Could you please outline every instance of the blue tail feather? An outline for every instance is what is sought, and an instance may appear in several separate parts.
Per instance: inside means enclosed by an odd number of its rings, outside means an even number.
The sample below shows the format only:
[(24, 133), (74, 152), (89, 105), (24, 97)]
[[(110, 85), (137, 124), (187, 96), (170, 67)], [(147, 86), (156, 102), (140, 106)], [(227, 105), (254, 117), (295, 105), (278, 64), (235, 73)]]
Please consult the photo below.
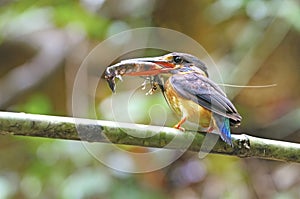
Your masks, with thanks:
[(214, 115), (215, 121), (217, 125), (221, 139), (225, 142), (231, 145), (231, 146), (233, 145), (232, 142), (230, 128), (230, 122), (228, 118), (223, 117), (219, 115)]

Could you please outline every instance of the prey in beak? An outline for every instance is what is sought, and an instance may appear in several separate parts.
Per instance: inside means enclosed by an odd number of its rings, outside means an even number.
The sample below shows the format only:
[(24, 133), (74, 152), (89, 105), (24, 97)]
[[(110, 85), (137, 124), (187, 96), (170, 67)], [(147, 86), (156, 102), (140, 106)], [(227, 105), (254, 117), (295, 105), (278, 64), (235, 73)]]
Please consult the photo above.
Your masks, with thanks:
[(146, 80), (150, 80), (150, 82), (152, 85), (157, 78), (153, 78), (156, 76), (162, 73), (166, 73), (171, 70), (173, 69), (173, 64), (168, 61), (165, 57), (166, 56), (159, 56), (161, 57), (140, 58), (124, 60), (118, 63), (108, 67), (105, 71), (103, 76), (106, 80), (111, 90), (114, 92), (116, 87), (115, 78), (122, 80), (122, 76), (140, 76), (146, 78)]
[(107, 81), (110, 88), (115, 93), (116, 82), (115, 84), (115, 78), (122, 80), (122, 76), (140, 76), (150, 80), (151, 85), (156, 83), (161, 84), (162, 78), (158, 77), (162, 74), (168, 74), (185, 73), (194, 72), (204, 76), (208, 78), (207, 68), (205, 64), (194, 56), (184, 53), (178, 53), (174, 52), (161, 56), (155, 57), (139, 58), (124, 60), (118, 63), (108, 67), (105, 71), (103, 76)]
[[(151, 90), (147, 93), (151, 94), (157, 87), (158, 84), (161, 89), (163, 94), (170, 107), (179, 118), (180, 116), (180, 121), (173, 127), (177, 129), (184, 130), (181, 126), (187, 121), (206, 131), (219, 134), (222, 140), (233, 147), (230, 126), (236, 126), (240, 124), (242, 118), (226, 95), (218, 85), (208, 78), (208, 73), (206, 65), (198, 58), (190, 54), (173, 52), (159, 57), (141, 58), (125, 60), (108, 67), (105, 72), (104, 76), (113, 92), (115, 91), (115, 78), (123, 79), (121, 77), (125, 75), (130, 76), (140, 76), (150, 80)], [(167, 76), (164, 84), (163, 76)]]

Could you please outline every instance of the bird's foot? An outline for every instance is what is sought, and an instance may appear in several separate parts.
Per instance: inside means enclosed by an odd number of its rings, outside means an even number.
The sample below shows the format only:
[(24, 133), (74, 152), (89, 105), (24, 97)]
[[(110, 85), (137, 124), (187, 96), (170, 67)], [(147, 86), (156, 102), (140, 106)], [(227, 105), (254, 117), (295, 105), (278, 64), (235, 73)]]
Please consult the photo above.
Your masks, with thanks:
[(174, 128), (184, 132), (186, 130), (184, 128), (177, 124), (172, 127)]
[(208, 127), (206, 131), (208, 133), (212, 133), (214, 130), (214, 128), (212, 127)]
[(178, 129), (184, 132), (186, 130), (182, 127), (180, 126), (186, 121), (186, 117), (183, 117), (176, 125), (175, 124), (173, 128), (174, 128)]

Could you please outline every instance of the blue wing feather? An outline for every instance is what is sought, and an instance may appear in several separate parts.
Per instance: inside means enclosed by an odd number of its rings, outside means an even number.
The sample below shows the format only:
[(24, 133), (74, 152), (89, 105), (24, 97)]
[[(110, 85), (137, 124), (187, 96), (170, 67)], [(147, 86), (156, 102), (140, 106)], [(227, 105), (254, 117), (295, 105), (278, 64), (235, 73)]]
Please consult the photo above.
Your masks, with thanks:
[(214, 118), (217, 126), (218, 128), (218, 134), (220, 134), (221, 139), (232, 146), (232, 141), (230, 129), (230, 123), (229, 118), (226, 118), (222, 116), (215, 114), (214, 113)]

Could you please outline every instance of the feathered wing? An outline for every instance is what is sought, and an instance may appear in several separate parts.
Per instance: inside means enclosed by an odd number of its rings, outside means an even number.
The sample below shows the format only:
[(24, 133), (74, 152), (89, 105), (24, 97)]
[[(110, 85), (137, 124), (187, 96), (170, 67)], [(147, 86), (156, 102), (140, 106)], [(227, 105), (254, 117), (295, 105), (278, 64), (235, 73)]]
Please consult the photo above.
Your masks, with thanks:
[(186, 74), (177, 74), (170, 77), (170, 82), (174, 89), (183, 97), (190, 100), (211, 111), (215, 114), (229, 119), (231, 125), (237, 125), (241, 122), (241, 117), (234, 106), (221, 89), (221, 88), (212, 81), (206, 77), (200, 74), (194, 73), (188, 73)]

